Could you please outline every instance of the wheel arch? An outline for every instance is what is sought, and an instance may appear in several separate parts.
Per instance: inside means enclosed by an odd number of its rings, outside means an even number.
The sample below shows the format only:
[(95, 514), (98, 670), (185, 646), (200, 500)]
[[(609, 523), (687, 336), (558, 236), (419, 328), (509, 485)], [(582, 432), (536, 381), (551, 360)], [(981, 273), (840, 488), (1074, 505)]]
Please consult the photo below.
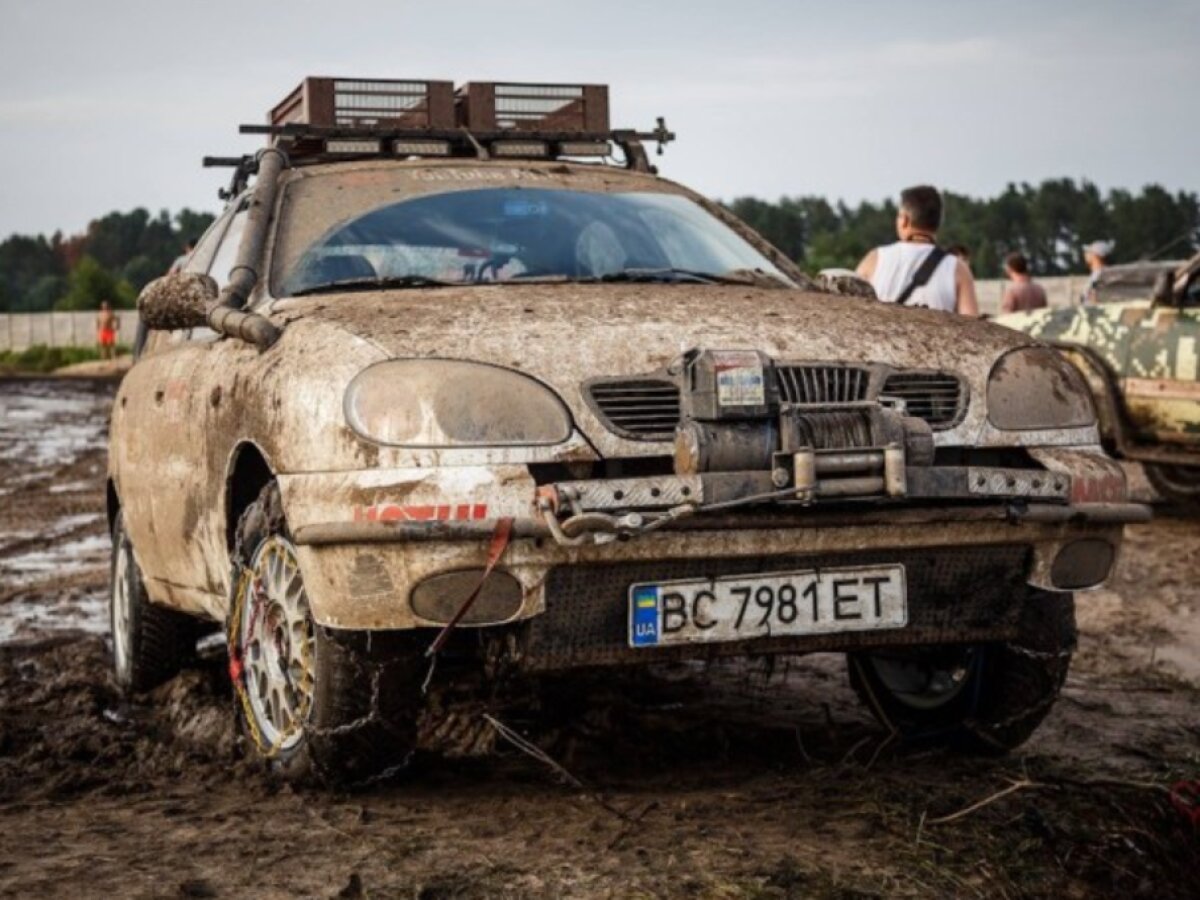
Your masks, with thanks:
[(265, 452), (258, 444), (248, 440), (238, 444), (231, 455), (225, 487), (225, 536), (227, 548), (232, 552), (235, 545), (238, 522), (245, 510), (256, 500), (263, 488), (275, 478), (275, 472)]

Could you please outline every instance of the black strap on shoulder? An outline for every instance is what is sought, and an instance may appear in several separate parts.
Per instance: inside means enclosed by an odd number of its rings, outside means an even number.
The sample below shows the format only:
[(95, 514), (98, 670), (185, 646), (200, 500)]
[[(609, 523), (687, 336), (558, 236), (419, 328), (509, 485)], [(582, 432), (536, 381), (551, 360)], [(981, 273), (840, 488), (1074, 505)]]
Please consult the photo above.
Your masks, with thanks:
[(901, 294), (896, 298), (895, 303), (901, 305), (906, 304), (917, 289), (927, 284), (939, 265), (948, 256), (948, 251), (934, 244), (929, 253), (915, 271), (910, 282)]

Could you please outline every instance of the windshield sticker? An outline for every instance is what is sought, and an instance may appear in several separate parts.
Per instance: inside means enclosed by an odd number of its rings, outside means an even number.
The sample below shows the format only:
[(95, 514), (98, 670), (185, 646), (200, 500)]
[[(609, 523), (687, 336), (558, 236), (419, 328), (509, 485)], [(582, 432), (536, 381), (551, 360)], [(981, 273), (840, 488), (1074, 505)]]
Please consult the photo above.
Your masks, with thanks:
[(547, 173), (535, 170), (515, 169), (468, 169), (449, 168), (445, 169), (425, 169), (412, 171), (410, 176), (413, 180), (425, 182), (504, 182), (516, 180), (545, 180), (551, 178)]
[(548, 205), (541, 201), (521, 199), (513, 199), (504, 201), (503, 212), (506, 217), (521, 217), (544, 216), (548, 215)]

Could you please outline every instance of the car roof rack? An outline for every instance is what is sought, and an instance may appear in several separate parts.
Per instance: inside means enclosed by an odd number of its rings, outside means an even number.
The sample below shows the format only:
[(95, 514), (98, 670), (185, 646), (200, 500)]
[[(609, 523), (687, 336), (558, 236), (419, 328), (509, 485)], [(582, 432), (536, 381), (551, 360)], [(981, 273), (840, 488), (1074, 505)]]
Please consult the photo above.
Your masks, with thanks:
[[(610, 128), (608, 86), (503, 82), (470, 82), (455, 89), (450, 81), (309, 77), (270, 110), (265, 124), (241, 124), (239, 133), (267, 135), (269, 145), (285, 151), (293, 166), (372, 158), (454, 158), (536, 160), (587, 159), (612, 160), (614, 146), (621, 148), (625, 168), (653, 173), (643, 142), (656, 143), (658, 153), (676, 137), (659, 117), (652, 131)], [(229, 187), (219, 193), (225, 198), (239, 194), (257, 167), (256, 156), (205, 157), (204, 166), (232, 166), (235, 171)]]

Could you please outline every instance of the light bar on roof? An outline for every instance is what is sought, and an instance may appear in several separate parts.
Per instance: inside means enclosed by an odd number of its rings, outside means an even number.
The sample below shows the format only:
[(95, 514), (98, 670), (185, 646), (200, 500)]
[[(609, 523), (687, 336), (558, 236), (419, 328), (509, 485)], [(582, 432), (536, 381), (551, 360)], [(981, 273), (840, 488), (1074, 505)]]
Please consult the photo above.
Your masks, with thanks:
[(498, 157), (543, 158), (549, 156), (549, 148), (545, 142), (535, 141), (518, 141), (505, 140), (501, 141), (494, 141), (490, 147), (491, 156)]
[(382, 142), (377, 139), (331, 139), (326, 139), (325, 146), (326, 152), (332, 154), (360, 155), (365, 154), (380, 154), (382, 147)]
[(603, 157), (611, 155), (612, 151), (611, 143), (604, 141), (586, 142), (574, 141), (559, 143), (559, 154), (564, 156), (577, 157)]
[(448, 141), (431, 140), (427, 141), (407, 140), (396, 140), (392, 146), (392, 152), (399, 156), (448, 156), (450, 152), (450, 145)]

